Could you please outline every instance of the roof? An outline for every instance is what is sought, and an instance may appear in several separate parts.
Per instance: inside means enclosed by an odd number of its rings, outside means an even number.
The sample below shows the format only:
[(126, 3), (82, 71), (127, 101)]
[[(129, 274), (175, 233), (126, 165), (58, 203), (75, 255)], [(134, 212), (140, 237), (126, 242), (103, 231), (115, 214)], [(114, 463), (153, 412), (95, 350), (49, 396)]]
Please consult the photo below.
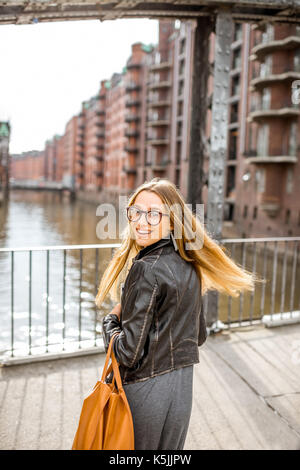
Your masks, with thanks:
[(142, 46), (142, 50), (145, 52), (149, 53), (152, 52), (155, 46), (152, 44), (148, 44), (150, 45), (143, 44)]

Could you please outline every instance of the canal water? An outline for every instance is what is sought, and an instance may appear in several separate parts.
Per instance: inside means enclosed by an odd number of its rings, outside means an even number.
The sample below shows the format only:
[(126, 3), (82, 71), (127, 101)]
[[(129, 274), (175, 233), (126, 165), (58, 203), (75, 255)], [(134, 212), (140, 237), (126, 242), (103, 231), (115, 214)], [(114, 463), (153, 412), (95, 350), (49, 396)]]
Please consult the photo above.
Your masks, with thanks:
[[(15, 251), (13, 257), (13, 269), (11, 252), (0, 252), (0, 354), (13, 348), (16, 355), (28, 354), (30, 348), (31, 352), (56, 351), (59, 344), (64, 348), (78, 347), (78, 340), (94, 345), (101, 333), (98, 326), (95, 334), (97, 316), (107, 313), (113, 308), (109, 300), (103, 304), (101, 312), (97, 311), (94, 301), (101, 274), (112, 256), (112, 248), (98, 250), (98, 260), (96, 249), (83, 250), (82, 259), (79, 250), (66, 250), (65, 272), (63, 250), (49, 250), (49, 262), (47, 274), (47, 251), (32, 251), (31, 259), (28, 251)], [(100, 219), (96, 214), (97, 206), (86, 202), (64, 200), (58, 193), (50, 191), (12, 190), (7, 204), (0, 206), (0, 248), (27, 248), (48, 246), (114, 243), (119, 243), (118, 239), (101, 240), (97, 237), (96, 226)], [(63, 277), (65, 277), (65, 291), (63, 287)]]

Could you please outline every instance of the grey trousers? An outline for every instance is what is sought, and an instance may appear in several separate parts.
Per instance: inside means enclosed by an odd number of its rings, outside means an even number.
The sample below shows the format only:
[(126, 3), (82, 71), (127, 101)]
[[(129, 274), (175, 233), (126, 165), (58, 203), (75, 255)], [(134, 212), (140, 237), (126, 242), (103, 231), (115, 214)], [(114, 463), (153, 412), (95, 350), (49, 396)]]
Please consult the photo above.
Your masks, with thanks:
[(123, 386), (131, 411), (133, 419), (135, 442), (135, 450), (182, 450), (184, 446), (190, 420), (192, 405), (193, 373), (193, 364), (140, 382), (129, 384)]

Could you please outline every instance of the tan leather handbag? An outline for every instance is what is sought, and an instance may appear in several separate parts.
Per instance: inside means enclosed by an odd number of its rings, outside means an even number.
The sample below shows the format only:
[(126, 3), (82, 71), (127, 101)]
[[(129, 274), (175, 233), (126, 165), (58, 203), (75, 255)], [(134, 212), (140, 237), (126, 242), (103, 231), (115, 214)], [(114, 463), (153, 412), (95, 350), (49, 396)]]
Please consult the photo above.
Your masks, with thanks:
[[(72, 450), (134, 450), (134, 433), (133, 422), (130, 408), (122, 384), (118, 365), (112, 347), (117, 332), (111, 339), (108, 349), (104, 366), (101, 380), (96, 383), (92, 391), (84, 400), (77, 430), (72, 446)], [(113, 378), (112, 383), (105, 383), (105, 379), (109, 374), (113, 369)], [(108, 369), (108, 365), (110, 357), (112, 362)]]

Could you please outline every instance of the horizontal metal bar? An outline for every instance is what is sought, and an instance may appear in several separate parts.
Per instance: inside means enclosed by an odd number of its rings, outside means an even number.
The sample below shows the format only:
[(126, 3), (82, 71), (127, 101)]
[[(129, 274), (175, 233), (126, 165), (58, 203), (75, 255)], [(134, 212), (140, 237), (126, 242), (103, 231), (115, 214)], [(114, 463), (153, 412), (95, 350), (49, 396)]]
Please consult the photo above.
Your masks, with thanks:
[(300, 323), (300, 311), (293, 311), (292, 314), (289, 312), (279, 313), (271, 315), (264, 315), (262, 319), (262, 323), (267, 327), (274, 327), (287, 325), (292, 324)]
[[(61, 250), (65, 249), (68, 250), (84, 249), (99, 248), (117, 248), (121, 246), (121, 243), (112, 243), (110, 244), (98, 244), (76, 245), (64, 245), (42, 246), (28, 247), (6, 248), (0, 248), (0, 252), (9, 252), (26, 251)], [(221, 242), (222, 244), (233, 243), (250, 243), (257, 242), (292, 241), (300, 241), (300, 237), (272, 237), (268, 238), (246, 238), (226, 239), (222, 239)]]
[(104, 353), (105, 351), (104, 345), (100, 346), (94, 346), (89, 348), (85, 348), (79, 349), (75, 351), (71, 351), (50, 352), (43, 354), (32, 355), (30, 356), (2, 357), (0, 360), (1, 366), (7, 366), (45, 361), (51, 360), (68, 358), (87, 355)]
[(278, 242), (283, 241), (281, 242), (290, 241), (300, 241), (300, 237), (271, 237), (269, 238), (245, 238), (239, 239), (241, 238), (231, 239), (223, 239), (222, 238), (221, 243), (244, 243), (263, 242), (273, 242), (277, 241)]
[(4, 252), (29, 251), (36, 251), (57, 250), (61, 250), (65, 249), (70, 250), (82, 249), (101, 248), (116, 248), (121, 246), (121, 244), (119, 243), (113, 243), (109, 244), (98, 244), (76, 245), (65, 245), (43, 246), (28, 247), (6, 248), (0, 248), (0, 252)]

